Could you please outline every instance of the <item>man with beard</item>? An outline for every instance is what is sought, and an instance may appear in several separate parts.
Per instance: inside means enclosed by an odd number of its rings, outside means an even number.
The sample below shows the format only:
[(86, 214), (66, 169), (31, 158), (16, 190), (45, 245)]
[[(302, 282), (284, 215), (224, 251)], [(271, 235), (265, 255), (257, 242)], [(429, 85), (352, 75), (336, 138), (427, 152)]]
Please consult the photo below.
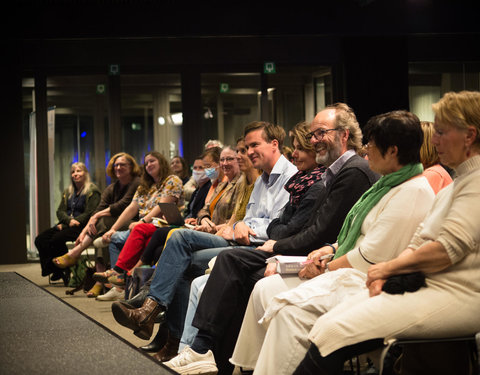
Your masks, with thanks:
[(228, 361), (233, 351), (250, 293), (257, 280), (270, 274), (271, 270), (266, 267), (265, 260), (274, 255), (306, 255), (313, 250), (335, 241), (346, 216), (353, 205), (363, 193), (375, 183), (379, 176), (370, 170), (367, 162), (355, 152), (361, 148), (362, 134), (354, 113), (346, 104), (339, 103), (319, 112), (311, 124), (309, 137), (317, 153), (317, 161), (328, 168), (322, 177), (324, 187), (318, 197), (312, 217), (298, 233), (278, 241), (269, 240), (255, 249), (234, 249), (219, 254), (199, 302), (193, 324), (199, 331), (191, 347), (187, 347), (176, 357), (164, 364), (181, 374), (192, 374), (215, 373), (218, 369), (220, 374), (231, 374), (233, 367)]

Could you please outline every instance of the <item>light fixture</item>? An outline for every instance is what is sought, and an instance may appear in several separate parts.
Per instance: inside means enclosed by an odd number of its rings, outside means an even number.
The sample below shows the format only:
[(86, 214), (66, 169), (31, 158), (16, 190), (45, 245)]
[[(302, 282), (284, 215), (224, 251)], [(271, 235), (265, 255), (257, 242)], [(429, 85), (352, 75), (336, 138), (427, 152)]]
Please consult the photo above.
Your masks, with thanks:
[(161, 126), (165, 125), (165, 118), (163, 116), (159, 116), (157, 120), (158, 124)]

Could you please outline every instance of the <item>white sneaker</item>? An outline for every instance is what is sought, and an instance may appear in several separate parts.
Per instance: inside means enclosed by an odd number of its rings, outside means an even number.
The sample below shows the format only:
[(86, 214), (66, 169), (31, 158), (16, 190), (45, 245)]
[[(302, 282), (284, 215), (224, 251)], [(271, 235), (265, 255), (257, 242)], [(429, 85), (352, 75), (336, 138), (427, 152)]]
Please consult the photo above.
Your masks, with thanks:
[(206, 354), (200, 354), (194, 351), (187, 345), (178, 355), (167, 362), (162, 363), (182, 375), (195, 375), (193, 374), (215, 375), (218, 371), (212, 351), (209, 350)]
[(106, 293), (102, 295), (97, 296), (95, 300), (106, 301), (112, 301), (123, 300), (125, 296), (125, 291), (122, 289), (118, 289), (120, 288), (113, 287)]
[(109, 244), (109, 242), (104, 242), (102, 236), (99, 237), (97, 237), (93, 242), (93, 246), (96, 248), (100, 248), (107, 247)]

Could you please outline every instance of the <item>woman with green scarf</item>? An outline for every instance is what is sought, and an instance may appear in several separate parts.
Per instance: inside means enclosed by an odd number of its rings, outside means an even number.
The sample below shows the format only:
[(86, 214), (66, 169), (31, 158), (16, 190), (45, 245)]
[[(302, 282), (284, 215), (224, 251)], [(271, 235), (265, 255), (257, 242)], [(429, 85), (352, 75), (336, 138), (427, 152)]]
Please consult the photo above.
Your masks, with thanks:
[(244, 368), (256, 369), (254, 374), (292, 374), (309, 349), (308, 333), (318, 317), (352, 295), (363, 293), (367, 299), (366, 276), (368, 266), (396, 257), (408, 244), (416, 229), (433, 203), (434, 194), (426, 178), (422, 176), (423, 168), (420, 162), (420, 149), (423, 139), (423, 134), (418, 117), (406, 111), (394, 111), (371, 118), (363, 130), (367, 144), (369, 167), (382, 176), (357, 202), (350, 211), (337, 238), (337, 243), (327, 245), (310, 253), (308, 257), (308, 264), (300, 271), (298, 276), (274, 275), (260, 280), (253, 290), (231, 362)]

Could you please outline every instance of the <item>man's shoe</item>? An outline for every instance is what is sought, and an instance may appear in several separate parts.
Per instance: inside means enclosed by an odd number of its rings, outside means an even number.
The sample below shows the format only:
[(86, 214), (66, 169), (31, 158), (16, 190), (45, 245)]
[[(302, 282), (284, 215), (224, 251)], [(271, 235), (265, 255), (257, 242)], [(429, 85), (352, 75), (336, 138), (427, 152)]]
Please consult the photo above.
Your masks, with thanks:
[(168, 336), (168, 330), (165, 326), (164, 324), (161, 324), (154, 339), (148, 344), (141, 347), (139, 348), (142, 350), (146, 352), (155, 353), (159, 352), (164, 346), (167, 342)]
[(162, 362), (165, 362), (170, 360), (178, 355), (178, 351), (180, 340), (180, 339), (172, 337), (168, 331), (168, 338), (165, 344), (154, 356), (155, 359)]
[(124, 297), (125, 292), (115, 287), (113, 287), (106, 293), (102, 295), (97, 296), (95, 300), (104, 301), (117, 301), (125, 298)]
[(144, 303), (146, 298), (149, 293), (149, 288), (141, 288), (139, 292), (134, 296), (131, 298), (127, 300), (125, 300), (123, 304), (126, 305), (132, 306), (135, 308), (140, 308), (143, 304)]
[(169, 361), (163, 364), (180, 374), (188, 375), (191, 374), (196, 374), (215, 375), (218, 371), (213, 354), (210, 350), (205, 354), (200, 354), (195, 352), (187, 345), (178, 355)]
[(155, 320), (159, 312), (165, 310), (165, 308), (150, 298), (146, 298), (144, 304), (139, 309), (129, 309), (119, 302), (114, 302), (112, 305), (112, 312), (116, 321), (123, 326), (132, 329), (137, 337), (147, 340), (151, 337)]

